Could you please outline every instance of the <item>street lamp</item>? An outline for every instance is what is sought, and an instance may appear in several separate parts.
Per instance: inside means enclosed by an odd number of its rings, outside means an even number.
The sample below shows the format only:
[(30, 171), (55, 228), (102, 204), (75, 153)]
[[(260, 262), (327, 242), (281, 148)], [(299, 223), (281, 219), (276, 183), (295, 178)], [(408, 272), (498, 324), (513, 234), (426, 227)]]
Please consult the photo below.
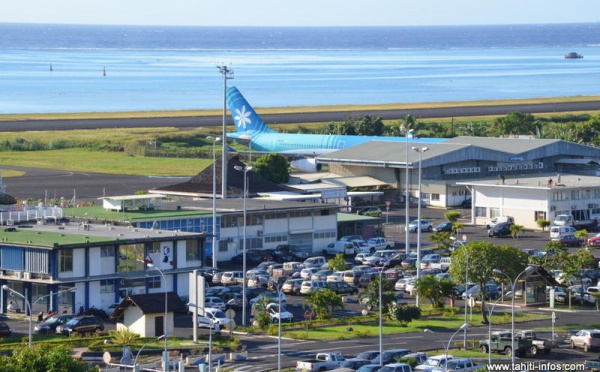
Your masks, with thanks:
[(445, 349), (445, 351), (444, 371), (448, 370), (447, 364), (448, 360), (448, 357), (449, 347), (455, 335), (461, 331), (465, 331), (471, 326), (467, 323), (464, 323), (458, 330), (454, 332), (448, 341), (446, 345), (444, 345), (444, 343), (442, 339), (438, 336), (436, 332), (430, 329), (424, 329), (424, 333), (429, 333), (436, 334), (441, 342)]
[[(466, 294), (467, 294), (468, 286), (468, 278), (469, 260), (468, 251), (465, 247), (464, 241), (467, 235), (463, 235), (463, 241), (459, 241), (456, 237), (451, 236), (450, 239), (460, 245), (464, 253), (466, 258), (465, 273), (465, 285), (464, 289)], [(468, 313), (467, 309), (468, 303), (467, 304), (468, 299), (467, 295), (465, 297), (464, 310), (464, 323), (467, 323), (467, 317)], [(467, 345), (467, 334), (465, 329), (464, 336), (464, 344), (463, 346), (466, 351)]]
[(213, 175), (212, 181), (213, 185), (212, 206), (212, 214), (213, 212), (212, 221), (213, 226), (212, 249), (212, 267), (216, 269), (217, 267), (217, 246), (216, 248), (217, 241), (216, 234), (217, 236), (216, 217), (216, 150), (215, 152), (216, 145), (221, 139), (220, 137), (216, 137), (208, 136), (206, 139), (213, 142), (213, 160), (212, 171)]
[(504, 294), (497, 299), (488, 311), (489, 316), (488, 321), (488, 364), (491, 364), (491, 328), (492, 324), (491, 320), (494, 308), (498, 302), (499, 301), (504, 298)]
[(15, 295), (24, 299), (26, 305), (29, 312), (29, 329), (28, 331), (29, 341), (28, 345), (31, 350), (32, 344), (32, 312), (31, 305), (26, 296), (8, 287), (5, 283), (2, 287), (2, 289), (9, 292), (10, 294)]
[[(381, 271), (379, 277), (379, 352), (381, 356), (383, 352), (383, 322), (382, 324), (383, 315), (382, 310), (383, 306), (382, 285), (384, 275), (385, 267), (390, 263), (387, 260), (382, 266)], [(384, 365), (382, 360), (380, 357), (380, 365)]]
[(136, 354), (133, 365), (134, 365), (134, 371), (140, 370), (136, 368), (138, 367), (137, 362), (139, 356), (144, 347), (153, 342), (161, 340), (162, 338), (166, 338), (166, 337), (165, 333), (157, 338), (151, 340), (142, 345), (142, 346), (138, 352)]
[[(209, 351), (208, 358), (209, 362), (207, 363), (208, 367), (208, 372), (212, 372), (212, 339), (213, 329), (215, 326), (214, 319), (207, 315), (207, 314), (206, 310), (202, 307), (190, 302), (186, 305), (194, 307), (203, 311), (204, 315), (209, 321), (210, 322), (209, 329)], [(198, 327), (199, 325), (194, 323), (194, 327)]]
[(243, 167), (241, 166), (235, 166), (234, 168), (239, 171), (244, 171), (244, 182), (243, 205), (243, 264), (243, 290), (242, 294), (243, 298), (242, 309), (242, 325), (246, 327), (246, 287), (247, 283), (246, 276), (247, 276), (246, 269), (246, 229), (247, 223), (246, 219), (247, 209), (246, 205), (247, 193), (247, 172), (253, 169), (253, 167), (247, 165)]
[(223, 77), (223, 103), (222, 126), (223, 145), (222, 152), (222, 199), (227, 198), (227, 164), (228, 162), (227, 157), (226, 134), (226, 103), (227, 79), (233, 79), (233, 70), (224, 65), (222, 66), (216, 66), (219, 70)]
[(278, 319), (278, 346), (277, 367), (277, 371), (280, 372), (281, 370), (281, 322), (282, 314), (281, 301), (282, 295), (281, 290), (282, 292), (282, 287), (279, 283), (275, 281), (271, 281), (270, 283), (277, 289), (278, 299), (278, 310), (279, 314)]
[(165, 304), (163, 324), (164, 341), (163, 364), (163, 371), (167, 371), (169, 367), (169, 359), (167, 343), (167, 317), (168, 311), (167, 300), (168, 296), (167, 287), (167, 283), (166, 278), (162, 270), (156, 266), (152, 263), (147, 263), (148, 268), (151, 269), (157, 270), (160, 274), (164, 282), (165, 298), (164, 297)]
[(514, 344), (515, 328), (514, 320), (515, 316), (515, 294), (516, 284), (521, 276), (521, 275), (525, 274), (529, 274), (535, 270), (535, 267), (529, 265), (526, 269), (519, 273), (513, 281), (507, 274), (502, 271), (498, 269), (493, 269), (494, 273), (505, 276), (511, 284), (511, 308), (512, 316), (511, 314), (512, 319), (511, 324), (511, 363), (514, 368), (515, 358)]
[(406, 169), (405, 192), (405, 249), (405, 253), (408, 254), (410, 250), (410, 242), (409, 231), (408, 227), (410, 222), (409, 209), (409, 179), (408, 156), (408, 139), (413, 137), (412, 134), (415, 129), (409, 129), (406, 127), (400, 128), (405, 134), (405, 155), (406, 163), (405, 165)]
[[(428, 151), (428, 147), (424, 147), (420, 148), (416, 147), (412, 147), (412, 150), (418, 152), (419, 156), (418, 186), (418, 200), (417, 219), (418, 223), (417, 228), (417, 261), (416, 263), (417, 279), (420, 278), (420, 262), (421, 256), (420, 252), (421, 244), (421, 210), (422, 194), (421, 190), (422, 178), (422, 154), (427, 151)], [(416, 299), (416, 306), (419, 307), (419, 296), (417, 292)]]

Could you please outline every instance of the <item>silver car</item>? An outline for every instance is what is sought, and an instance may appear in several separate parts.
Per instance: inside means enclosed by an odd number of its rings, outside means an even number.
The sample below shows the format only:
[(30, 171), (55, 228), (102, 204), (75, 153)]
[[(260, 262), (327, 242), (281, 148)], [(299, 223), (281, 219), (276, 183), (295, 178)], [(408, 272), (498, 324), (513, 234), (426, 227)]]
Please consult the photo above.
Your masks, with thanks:
[(600, 330), (595, 329), (593, 330), (581, 330), (571, 337), (570, 344), (572, 348), (580, 347), (586, 352), (592, 349), (596, 349), (600, 348)]

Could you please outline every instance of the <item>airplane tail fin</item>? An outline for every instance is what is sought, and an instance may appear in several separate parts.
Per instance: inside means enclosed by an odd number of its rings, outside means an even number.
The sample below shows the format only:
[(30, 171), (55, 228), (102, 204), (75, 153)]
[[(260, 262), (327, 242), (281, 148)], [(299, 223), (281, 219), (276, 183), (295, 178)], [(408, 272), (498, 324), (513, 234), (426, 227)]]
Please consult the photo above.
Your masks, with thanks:
[(226, 100), (238, 133), (259, 132), (276, 132), (268, 127), (261, 118), (254, 110), (250, 104), (246, 100), (235, 86), (227, 88), (226, 95)]

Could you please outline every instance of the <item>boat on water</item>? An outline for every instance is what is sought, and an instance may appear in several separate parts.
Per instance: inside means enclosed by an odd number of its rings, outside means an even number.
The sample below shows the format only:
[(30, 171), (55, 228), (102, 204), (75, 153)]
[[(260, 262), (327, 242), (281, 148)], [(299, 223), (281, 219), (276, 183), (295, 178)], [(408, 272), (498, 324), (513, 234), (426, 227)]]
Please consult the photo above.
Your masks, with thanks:
[(564, 56), (564, 58), (569, 59), (578, 59), (583, 58), (583, 55), (581, 55), (575, 52), (570, 52)]

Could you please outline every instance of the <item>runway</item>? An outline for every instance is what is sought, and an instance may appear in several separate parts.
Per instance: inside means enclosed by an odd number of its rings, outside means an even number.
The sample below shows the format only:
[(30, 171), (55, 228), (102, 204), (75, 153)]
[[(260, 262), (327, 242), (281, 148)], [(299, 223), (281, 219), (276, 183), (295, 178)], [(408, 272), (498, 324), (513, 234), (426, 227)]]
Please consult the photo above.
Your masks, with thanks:
[[(366, 110), (327, 112), (303, 112), (284, 114), (260, 114), (260, 109), (258, 112), (267, 124), (325, 123), (343, 121), (349, 115), (355, 117), (369, 115), (387, 120), (396, 120), (401, 119), (410, 114), (417, 118), (444, 118), (493, 115), (503, 115), (513, 112), (528, 113), (532, 114), (541, 113), (579, 112), (600, 110), (600, 100), (587, 100), (579, 102), (524, 104), (449, 107), (439, 108), (425, 108), (382, 110)], [(140, 128), (163, 127), (191, 128), (204, 127), (222, 127), (222, 116), (216, 116), (200, 116), (157, 118), (97, 119), (33, 120), (7, 121), (0, 122), (0, 131), (12, 132), (54, 130), (93, 129), (106, 128)], [(226, 118), (227, 125), (234, 125), (229, 113)]]

